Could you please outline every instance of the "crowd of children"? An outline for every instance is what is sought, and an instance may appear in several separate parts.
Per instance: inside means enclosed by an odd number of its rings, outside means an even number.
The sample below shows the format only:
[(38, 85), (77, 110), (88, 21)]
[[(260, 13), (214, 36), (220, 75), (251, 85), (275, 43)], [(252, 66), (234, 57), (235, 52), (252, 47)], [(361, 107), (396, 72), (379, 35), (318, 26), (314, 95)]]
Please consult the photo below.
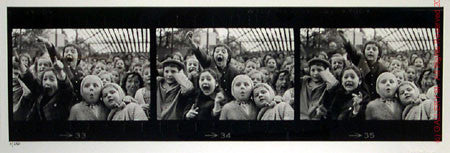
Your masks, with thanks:
[[(437, 84), (433, 71), (434, 60), (430, 51), (425, 51), (414, 53), (399, 53), (395, 55), (386, 55), (380, 45), (374, 41), (367, 41), (363, 46), (360, 52), (355, 49), (341, 32), (339, 35), (344, 42), (343, 47), (344, 52), (320, 52), (314, 55), (308, 61), (304, 60), (300, 61), (305, 65), (302, 73), (305, 74), (301, 79), (300, 98), (300, 120), (324, 120), (328, 119), (333, 120), (433, 120), (437, 119), (437, 110), (433, 102), (436, 96), (434, 92)], [(404, 58), (409, 54), (411, 58)]]
[(168, 54), (162, 61), (157, 63), (158, 67), (157, 88), (157, 119), (160, 120), (294, 120), (294, 112), (293, 108), (294, 102), (294, 66), (293, 53), (282, 52), (270, 53), (263, 53), (266, 55), (260, 57), (236, 55), (232, 56), (234, 51), (224, 44), (218, 44), (208, 53), (204, 50), (200, 50), (198, 46), (192, 39), (193, 33), (189, 32), (186, 38), (190, 50), (184, 55), (178, 52), (172, 54)]
[(88, 120), (109, 121), (122, 121), (145, 120), (152, 118), (149, 113), (150, 107), (150, 69), (148, 53), (136, 54), (123, 54), (124, 56), (110, 54), (97, 57), (88, 57), (82, 58), (83, 53), (77, 45), (73, 44), (66, 45), (59, 53), (56, 47), (51, 43), (43, 38), (39, 37), (37, 43), (46, 49), (37, 52), (33, 58), (26, 51), (13, 56), (12, 78), (13, 94), (13, 119), (16, 121), (42, 121), (59, 120), (82, 121)]

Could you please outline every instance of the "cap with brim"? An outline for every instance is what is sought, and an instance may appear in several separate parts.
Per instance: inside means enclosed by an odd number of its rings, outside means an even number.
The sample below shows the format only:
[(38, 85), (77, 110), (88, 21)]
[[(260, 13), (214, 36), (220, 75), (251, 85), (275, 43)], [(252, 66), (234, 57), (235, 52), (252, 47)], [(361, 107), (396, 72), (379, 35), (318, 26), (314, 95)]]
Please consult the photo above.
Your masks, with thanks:
[(180, 69), (184, 69), (184, 67), (185, 67), (183, 63), (177, 60), (169, 59), (166, 60), (162, 62), (163, 68), (167, 66), (168, 65), (173, 64), (177, 65)]
[(319, 58), (314, 58), (308, 61), (308, 65), (310, 68), (312, 64), (315, 63), (322, 63), (328, 67), (330, 67), (330, 63), (326, 60)]

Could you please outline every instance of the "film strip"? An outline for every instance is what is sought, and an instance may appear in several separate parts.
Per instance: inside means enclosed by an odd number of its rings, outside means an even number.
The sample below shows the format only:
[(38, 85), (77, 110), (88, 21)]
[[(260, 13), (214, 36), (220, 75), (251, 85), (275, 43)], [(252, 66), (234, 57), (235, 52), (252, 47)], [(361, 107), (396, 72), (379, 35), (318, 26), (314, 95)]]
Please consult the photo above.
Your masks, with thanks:
[[(87, 49), (97, 51), (86, 56), (81, 60), (95, 59), (95, 64), (85, 71), (93, 73), (98, 69), (116, 68), (118, 62), (114, 60), (113, 55), (121, 56), (128, 70), (141, 75), (141, 82), (150, 86), (149, 95), (143, 95), (144, 98), (150, 98), (150, 102), (144, 103), (150, 107), (145, 113), (147, 121), (121, 121), (119, 116), (109, 118), (107, 114), (104, 121), (83, 121), (71, 120), (49, 121), (52, 116), (46, 116), (45, 110), (35, 106), (41, 120), (15, 121), (14, 84), (13, 75), (9, 75), (9, 141), (312, 141), (440, 141), (442, 133), (441, 109), (442, 85), (442, 39), (438, 36), (442, 34), (442, 20), (437, 20), (436, 15), (442, 16), (443, 8), (289, 8), (8, 8), (8, 66), (8, 74), (13, 74), (14, 58), (21, 59), (17, 48), (21, 32), (26, 33), (28, 29), (46, 29), (57, 31), (45, 42), (50, 42), (57, 49), (63, 50), (65, 40), (58, 40), (57, 37), (68, 37), (70, 31), (76, 31), (74, 41), (89, 43)], [(435, 82), (432, 86), (436, 86), (435, 98), (431, 109), (436, 110), (433, 120), (404, 120), (400, 119), (388, 120), (367, 120), (367, 116), (360, 120), (338, 120), (339, 114), (332, 117), (330, 99), (324, 100), (323, 107), (330, 112), (328, 115), (320, 115), (320, 109), (303, 117), (305, 106), (311, 107), (308, 103), (315, 100), (302, 100), (303, 93), (310, 84), (302, 85), (307, 76), (313, 77), (311, 70), (312, 66), (330, 67), (330, 73), (321, 74), (321, 78), (328, 83), (333, 82), (344, 82), (337, 75), (345, 75), (335, 72), (331, 58), (338, 52), (346, 52), (345, 56), (350, 57), (347, 44), (355, 48), (356, 52), (362, 53), (367, 41), (376, 38), (383, 39), (384, 46), (401, 53), (410, 54), (419, 51), (427, 51), (431, 54), (419, 53), (434, 61), (432, 74)], [(204, 95), (216, 85), (203, 87), (191, 77), (215, 76), (211, 73), (191, 74), (191, 69), (187, 68), (189, 56), (194, 57), (202, 68), (210, 67), (207, 63), (214, 60), (215, 64), (212, 68), (220, 77), (229, 75), (227, 67), (220, 67), (221, 60), (233, 56), (233, 66), (246, 73), (249, 79), (253, 79), (247, 67), (253, 58), (260, 58), (268, 53), (281, 59), (291, 57), (293, 61), (289, 64), (285, 64), (283, 59), (278, 69), (286, 68), (272, 76), (270, 86), (279, 97), (284, 98), (278, 92), (286, 90), (282, 84), (278, 87), (277, 82), (281, 76), (288, 78), (293, 74), (291, 87), (293, 100), (284, 102), (292, 111), (292, 119), (283, 120), (244, 120), (241, 115), (234, 121), (235, 112), (228, 116), (222, 115), (215, 116), (210, 113), (204, 116), (218, 118), (209, 120), (189, 120), (189, 111), (196, 112), (194, 116), (199, 118), (201, 113), (194, 106), (203, 107), (202, 103), (197, 103), (187, 106), (175, 106), (177, 111), (171, 114), (161, 103), (161, 90), (166, 89), (161, 80), (175, 81), (185, 88), (190, 85), (178, 80), (186, 79), (191, 81), (191, 88)], [(235, 75), (229, 79), (216, 79), (226, 98), (239, 99), (233, 92)], [(164, 77), (165, 67), (169, 65), (182, 65), (186, 73), (186, 78), (180, 77), (173, 80)], [(216, 46), (224, 42), (235, 51), (239, 49), (240, 53), (228, 53), (217, 58)], [(135, 56), (128, 58), (128, 54), (135, 55), (150, 67), (150, 78), (145, 78), (146, 64), (138, 66), (132, 62)], [(377, 85), (368, 85), (378, 82), (376, 77), (367, 82), (368, 94), (379, 95)], [(64, 55), (48, 55), (54, 64), (58, 60), (65, 59)], [(385, 68), (390, 68), (393, 59), (384, 57), (398, 55), (383, 53), (383, 59), (390, 64)], [(357, 66), (365, 74), (358, 62), (353, 62), (349, 59), (345, 64)], [(130, 78), (134, 78), (133, 74), (123, 73), (125, 83)], [(113, 60), (105, 59), (102, 67), (99, 62), (104, 54)], [(177, 62), (175, 54), (179, 54), (186, 62)], [(259, 101), (255, 95), (256, 89), (252, 90), (252, 101)], [(185, 44), (187, 39), (195, 42), (193, 47)], [(132, 89), (123, 84), (125, 95)], [(426, 66), (431, 63), (422, 59), (422, 66)], [(256, 65), (269, 64), (270, 60), (260, 62)], [(407, 56), (398, 58), (416, 62)], [(407, 66), (405, 68), (404, 81), (407, 82)], [(351, 111), (359, 113), (353, 109), (361, 109), (351, 106)], [(186, 99), (199, 97), (188, 95)], [(46, 46), (44, 50), (50, 50), (51, 46)], [(110, 119), (118, 119), (119, 121), (105, 121)], [(108, 95), (103, 89), (101, 95)], [(418, 69), (422, 74), (426, 69)], [(370, 101), (380, 98), (375, 96)], [(369, 73), (373, 67), (368, 67)], [(102, 102), (109, 97), (103, 97)], [(253, 116), (258, 116), (259, 110)], [(323, 60), (322, 55), (328, 57)]]

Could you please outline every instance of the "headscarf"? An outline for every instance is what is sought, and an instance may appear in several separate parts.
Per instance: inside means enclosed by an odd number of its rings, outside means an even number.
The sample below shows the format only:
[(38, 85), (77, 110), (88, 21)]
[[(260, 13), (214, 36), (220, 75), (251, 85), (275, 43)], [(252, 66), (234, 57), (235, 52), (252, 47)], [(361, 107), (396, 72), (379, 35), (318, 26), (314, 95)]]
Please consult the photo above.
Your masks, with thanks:
[[(390, 72), (383, 72), (383, 73), (379, 75), (376, 81), (376, 91), (381, 97), (380, 92), (379, 85), (382, 77), (385, 77), (389, 75), (392, 75), (393, 78), (396, 78), (394, 74)], [(395, 87), (394, 86), (394, 91), (396, 91), (398, 87), (399, 86)]]
[[(407, 85), (411, 86), (414, 90), (414, 93), (415, 97), (413, 99), (416, 101), (412, 103), (414, 103), (418, 104), (419, 101), (420, 103), (419, 93), (420, 95), (419, 89), (415, 84), (409, 81), (404, 81), (398, 86), (397, 91), (397, 93), (400, 94), (399, 92), (400, 92), (399, 90), (401, 86)], [(400, 101), (403, 105), (408, 105), (409, 103), (404, 102)], [(398, 95), (399, 97), (401, 96), (399, 95)]]
[[(253, 89), (253, 82), (249, 76), (245, 75), (244, 75), (240, 74), (242, 75), (238, 75), (233, 79), (232, 84), (231, 88), (232, 87), (233, 88), (238, 80), (243, 79), (244, 81), (249, 83), (250, 84), (250, 88)], [(234, 90), (232, 88), (231, 93), (232, 91), (232, 96), (236, 98), (236, 95)]]
[(124, 107), (125, 105), (125, 104), (122, 100), (125, 96), (125, 94), (123, 90), (118, 84), (114, 83), (107, 83), (107, 84), (103, 86), (102, 91), (108, 87), (112, 87), (112, 88), (116, 89), (119, 95), (119, 101), (124, 105), (118, 106), (120, 107)]
[(87, 80), (92, 79), (96, 82), (99, 83), (101, 89), (103, 89), (102, 86), (103, 88), (103, 84), (100, 78), (96, 75), (88, 75), (84, 77), (81, 83), (80, 88), (80, 94), (83, 96), (82, 94), (84, 89), (83, 88), (83, 87), (85, 84)]

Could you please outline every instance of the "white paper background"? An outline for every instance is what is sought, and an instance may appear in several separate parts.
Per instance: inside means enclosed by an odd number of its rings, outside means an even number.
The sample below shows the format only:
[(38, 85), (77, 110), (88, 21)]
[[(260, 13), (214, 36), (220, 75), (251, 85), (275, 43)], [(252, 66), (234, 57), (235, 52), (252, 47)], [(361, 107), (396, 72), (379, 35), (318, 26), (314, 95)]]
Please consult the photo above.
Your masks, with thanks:
[[(56, 153), (86, 152), (159, 152), (181, 153), (190, 152), (196, 153), (211, 152), (224, 152), (228, 153), (241, 152), (247, 153), (252, 152), (266, 153), (302, 152), (325, 152), (332, 153), (343, 152), (348, 153), (352, 152), (393, 153), (439, 153), (450, 152), (449, 137), (449, 119), (445, 117), (450, 116), (449, 112), (444, 110), (450, 109), (450, 105), (446, 105), (445, 102), (450, 100), (449, 96), (445, 95), (449, 86), (444, 79), (443, 94), (443, 142), (439, 143), (433, 142), (316, 142), (295, 141), (291, 142), (178, 142), (79, 142), (22, 142), (17, 146), (10, 145), (8, 138), (8, 109), (7, 104), (8, 100), (7, 89), (7, 23), (6, 7), (16, 6), (29, 7), (51, 7), (64, 6), (68, 7), (119, 6), (139, 7), (148, 6), (199, 6), (204, 7), (217, 6), (227, 6), (231, 7), (236, 6), (258, 7), (265, 6), (311, 7), (434, 7), (435, 2), (439, 2), (444, 8), (444, 21), (448, 21), (450, 15), (445, 7), (448, 6), (448, 1), (440, 0), (403, 0), (399, 1), (387, 0), (350, 0), (346, 1), (342, 0), (290, 0), (286, 1), (264, 0), (224, 0), (220, 1), (204, 0), (176, 0), (146, 1), (132, 0), (120, 1), (116, 0), (112, 1), (98, 0), (94, 2), (87, 2), (76, 0), (65, 1), (57, 0), (27, 0), (1, 0), (0, 17), (0, 62), (0, 85), (0, 153), (16, 152), (31, 153), (37, 152), (41, 153), (58, 152)], [(444, 45), (444, 60), (444, 65), (450, 64), (450, 54), (445, 52), (449, 48), (449, 25), (444, 23)], [(444, 66), (444, 77), (450, 76), (449, 66)]]

